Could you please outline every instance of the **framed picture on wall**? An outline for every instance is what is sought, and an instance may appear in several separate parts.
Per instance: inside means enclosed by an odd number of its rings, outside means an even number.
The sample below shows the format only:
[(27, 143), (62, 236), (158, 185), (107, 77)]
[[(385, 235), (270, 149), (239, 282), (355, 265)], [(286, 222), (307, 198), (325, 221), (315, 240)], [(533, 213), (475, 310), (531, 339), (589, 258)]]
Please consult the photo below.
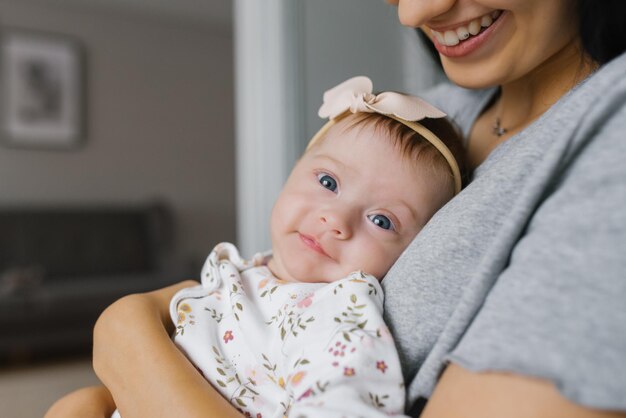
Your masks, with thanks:
[(13, 146), (53, 149), (68, 149), (79, 145), (84, 137), (84, 63), (82, 47), (77, 41), (70, 37), (23, 30), (4, 30), (0, 35), (0, 129), (3, 143)]

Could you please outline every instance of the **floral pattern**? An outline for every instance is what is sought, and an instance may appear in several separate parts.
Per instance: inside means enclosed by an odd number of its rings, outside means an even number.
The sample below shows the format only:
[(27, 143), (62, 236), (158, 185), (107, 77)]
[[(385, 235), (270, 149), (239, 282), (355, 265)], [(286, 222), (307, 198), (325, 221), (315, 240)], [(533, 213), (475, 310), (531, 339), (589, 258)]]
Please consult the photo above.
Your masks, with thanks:
[[(245, 416), (255, 417), (272, 416), (348, 416), (355, 411), (379, 410), (386, 415), (401, 414), (404, 406), (404, 391), (398, 357), (388, 330), (382, 319), (382, 291), (378, 282), (372, 277), (357, 271), (334, 283), (289, 283), (276, 279), (265, 266), (242, 260), (232, 244), (220, 244), (209, 257), (203, 269), (203, 288), (184, 289), (172, 299), (172, 317), (176, 324), (175, 341), (208, 380)], [(347, 387), (359, 394), (349, 402), (334, 389)], [(348, 405), (360, 399), (359, 405)], [(366, 411), (360, 415), (373, 415)]]
[(227, 330), (224, 334), (223, 337), (224, 343), (227, 344), (228, 342), (233, 340), (234, 338), (233, 334), (231, 330)]
[(266, 323), (268, 325), (274, 325), (279, 329), (281, 341), (290, 336), (297, 337), (299, 332), (306, 330), (309, 323), (315, 320), (313, 316), (303, 319), (301, 313), (291, 304), (285, 302), (278, 310)]
[(248, 402), (253, 402), (259, 394), (256, 390), (256, 382), (249, 378), (245, 379), (241, 377), (233, 363), (224, 357), (216, 346), (212, 346), (212, 353), (216, 363), (215, 371), (217, 372), (215, 380), (219, 388), (228, 389), (228, 398), (231, 403), (240, 408), (248, 408)]
[(188, 303), (183, 303), (178, 306), (178, 311), (176, 323), (176, 335), (183, 335), (186, 327), (189, 325), (195, 325), (195, 315), (192, 314), (192, 310)]

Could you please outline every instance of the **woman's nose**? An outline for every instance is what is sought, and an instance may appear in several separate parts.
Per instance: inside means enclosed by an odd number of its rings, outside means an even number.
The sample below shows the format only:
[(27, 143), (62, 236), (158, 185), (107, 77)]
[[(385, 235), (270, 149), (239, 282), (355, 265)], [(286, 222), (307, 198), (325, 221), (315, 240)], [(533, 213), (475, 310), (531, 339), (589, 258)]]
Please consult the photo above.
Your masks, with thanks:
[(421, 26), (428, 22), (428, 21), (448, 12), (455, 4), (459, 0), (397, 0), (398, 8), (398, 14), (400, 22), (404, 25), (416, 28)]
[(342, 240), (349, 239), (352, 234), (350, 223), (347, 214), (341, 213), (334, 211), (324, 211), (319, 217), (325, 231), (330, 233), (334, 237)]

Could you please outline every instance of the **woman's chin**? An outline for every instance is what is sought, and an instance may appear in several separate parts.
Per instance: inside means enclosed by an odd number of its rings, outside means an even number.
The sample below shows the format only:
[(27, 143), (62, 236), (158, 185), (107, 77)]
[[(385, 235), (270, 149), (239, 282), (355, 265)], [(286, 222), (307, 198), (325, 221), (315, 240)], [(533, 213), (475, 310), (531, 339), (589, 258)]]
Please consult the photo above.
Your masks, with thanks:
[(461, 68), (461, 66), (451, 65), (446, 66), (444, 62), (444, 71), (448, 79), (455, 84), (461, 87), (469, 89), (481, 89), (493, 87), (502, 84), (502, 79), (498, 77), (494, 77), (491, 73), (483, 71), (473, 71), (467, 68)]

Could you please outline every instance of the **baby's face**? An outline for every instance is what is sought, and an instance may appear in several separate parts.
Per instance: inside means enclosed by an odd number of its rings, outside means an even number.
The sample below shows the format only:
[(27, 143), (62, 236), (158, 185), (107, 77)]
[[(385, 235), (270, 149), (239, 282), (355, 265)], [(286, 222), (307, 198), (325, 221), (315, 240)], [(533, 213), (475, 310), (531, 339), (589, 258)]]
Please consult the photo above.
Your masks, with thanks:
[(271, 235), (273, 247), (273, 257), (268, 266), (282, 280), (304, 282), (331, 282), (342, 278), (354, 271), (361, 270), (374, 276), (380, 280), (436, 210), (442, 206), (449, 197), (448, 189), (442, 180), (436, 180), (429, 169), (421, 167), (401, 154), (380, 131), (375, 131), (370, 125), (360, 126), (346, 130), (340, 122), (329, 130), (326, 138), (306, 153), (294, 168), (273, 209), (271, 221)]

